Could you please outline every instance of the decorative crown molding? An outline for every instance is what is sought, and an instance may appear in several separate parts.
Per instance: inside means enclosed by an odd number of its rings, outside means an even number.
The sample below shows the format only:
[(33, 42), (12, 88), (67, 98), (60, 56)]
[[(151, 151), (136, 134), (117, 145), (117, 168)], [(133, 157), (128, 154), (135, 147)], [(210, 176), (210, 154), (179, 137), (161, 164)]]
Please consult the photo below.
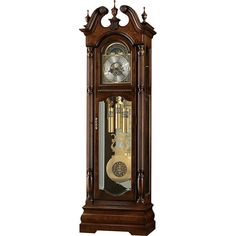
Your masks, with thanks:
[[(83, 27), (85, 28), (79, 29), (86, 35), (88, 35), (93, 32), (96, 31), (98, 24), (100, 27), (98, 28), (101, 28), (109, 30), (116, 30), (120, 28), (121, 28), (119, 24), (120, 20), (117, 17), (118, 10), (115, 5), (115, 0), (114, 3), (114, 7), (110, 10), (113, 16), (110, 20), (109, 18), (110, 22), (111, 23), (109, 27), (103, 27), (101, 23), (102, 18), (109, 12), (107, 8), (103, 6), (97, 8), (90, 17), (88, 12), (86, 18), (86, 20), (87, 24)], [(140, 33), (144, 33), (150, 36), (151, 37), (156, 34), (153, 27), (149, 24), (146, 21), (147, 15), (144, 9), (142, 16), (143, 21), (142, 24), (136, 12), (130, 7), (126, 5), (122, 5), (120, 8), (120, 11), (128, 16), (129, 20), (129, 25), (130, 21), (135, 31)]]
[(108, 13), (108, 9), (106, 7), (102, 6), (100, 7), (95, 10), (94, 11), (91, 16), (88, 20), (87, 25), (86, 23), (85, 28), (80, 29), (85, 35), (88, 34), (93, 31), (96, 27), (101, 21), (102, 17)]

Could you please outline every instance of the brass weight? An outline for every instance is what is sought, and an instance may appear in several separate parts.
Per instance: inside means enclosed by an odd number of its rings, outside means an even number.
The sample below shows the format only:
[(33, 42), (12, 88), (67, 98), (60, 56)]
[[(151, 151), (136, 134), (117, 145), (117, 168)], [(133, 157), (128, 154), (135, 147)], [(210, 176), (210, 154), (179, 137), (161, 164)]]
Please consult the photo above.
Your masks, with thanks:
[(107, 117), (108, 121), (108, 133), (114, 133), (114, 109), (113, 107), (109, 107), (108, 109), (108, 113)]
[(123, 122), (122, 111), (124, 105), (122, 101), (121, 102), (121, 98), (119, 95), (116, 100), (117, 101), (115, 105), (115, 129), (122, 129)]
[(123, 130), (122, 128), (123, 133), (127, 133), (128, 129), (129, 115), (129, 109), (127, 108), (123, 108), (122, 114), (123, 120)]

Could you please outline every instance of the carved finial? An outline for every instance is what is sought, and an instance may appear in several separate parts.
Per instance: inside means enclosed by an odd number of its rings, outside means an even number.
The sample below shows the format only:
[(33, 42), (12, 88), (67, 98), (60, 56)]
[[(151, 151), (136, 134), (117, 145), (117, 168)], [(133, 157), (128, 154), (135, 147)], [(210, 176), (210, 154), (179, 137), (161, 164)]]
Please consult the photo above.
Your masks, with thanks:
[(89, 12), (89, 10), (87, 10), (87, 14), (85, 18), (86, 22), (88, 23), (90, 19)]
[(118, 8), (117, 10), (115, 3), (116, 5), (116, 0), (114, 0), (114, 7), (110, 10), (112, 10), (113, 19), (114, 17), (115, 19), (118, 12)]
[(147, 16), (146, 12), (145, 11), (145, 7), (143, 7), (143, 11), (142, 16), (143, 22), (146, 22)]
[(116, 5), (116, 0), (114, 0), (114, 6), (111, 10), (113, 16), (112, 19), (109, 19), (111, 23), (110, 27), (112, 30), (116, 30), (119, 26), (119, 21), (121, 20), (116, 17), (118, 12), (118, 8), (117, 10), (115, 3)]

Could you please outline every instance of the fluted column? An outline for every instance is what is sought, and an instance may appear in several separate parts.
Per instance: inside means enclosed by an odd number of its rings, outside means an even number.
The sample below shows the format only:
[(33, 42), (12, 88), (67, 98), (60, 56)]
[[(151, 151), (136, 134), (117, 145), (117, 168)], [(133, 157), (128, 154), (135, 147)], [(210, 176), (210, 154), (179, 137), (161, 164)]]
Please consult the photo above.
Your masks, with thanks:
[(138, 198), (137, 202), (140, 203), (144, 203), (144, 174), (145, 176), (144, 169), (144, 165), (145, 151), (144, 146), (145, 138), (144, 134), (145, 126), (145, 118), (144, 114), (145, 108), (145, 54), (144, 45), (138, 45), (138, 89), (137, 87), (138, 93), (138, 131), (137, 129), (138, 136), (138, 155), (137, 168), (138, 166), (137, 182)]
[(94, 145), (93, 141), (94, 129), (94, 123), (93, 119), (94, 115), (94, 80), (93, 76), (94, 66), (94, 48), (92, 47), (87, 47), (87, 203), (92, 202), (93, 202), (94, 177), (94, 170), (93, 155), (94, 151), (93, 147)]

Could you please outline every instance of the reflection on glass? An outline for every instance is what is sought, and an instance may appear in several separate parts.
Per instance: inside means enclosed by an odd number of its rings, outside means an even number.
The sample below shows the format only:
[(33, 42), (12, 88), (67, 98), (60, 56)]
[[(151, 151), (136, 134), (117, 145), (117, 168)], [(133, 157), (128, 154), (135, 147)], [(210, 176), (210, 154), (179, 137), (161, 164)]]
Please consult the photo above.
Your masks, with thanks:
[(119, 195), (131, 189), (131, 146), (132, 112), (132, 102), (128, 101), (120, 96), (115, 97), (110, 97), (105, 101), (101, 101), (99, 104), (99, 173), (99, 189), (104, 190), (114, 195)]

